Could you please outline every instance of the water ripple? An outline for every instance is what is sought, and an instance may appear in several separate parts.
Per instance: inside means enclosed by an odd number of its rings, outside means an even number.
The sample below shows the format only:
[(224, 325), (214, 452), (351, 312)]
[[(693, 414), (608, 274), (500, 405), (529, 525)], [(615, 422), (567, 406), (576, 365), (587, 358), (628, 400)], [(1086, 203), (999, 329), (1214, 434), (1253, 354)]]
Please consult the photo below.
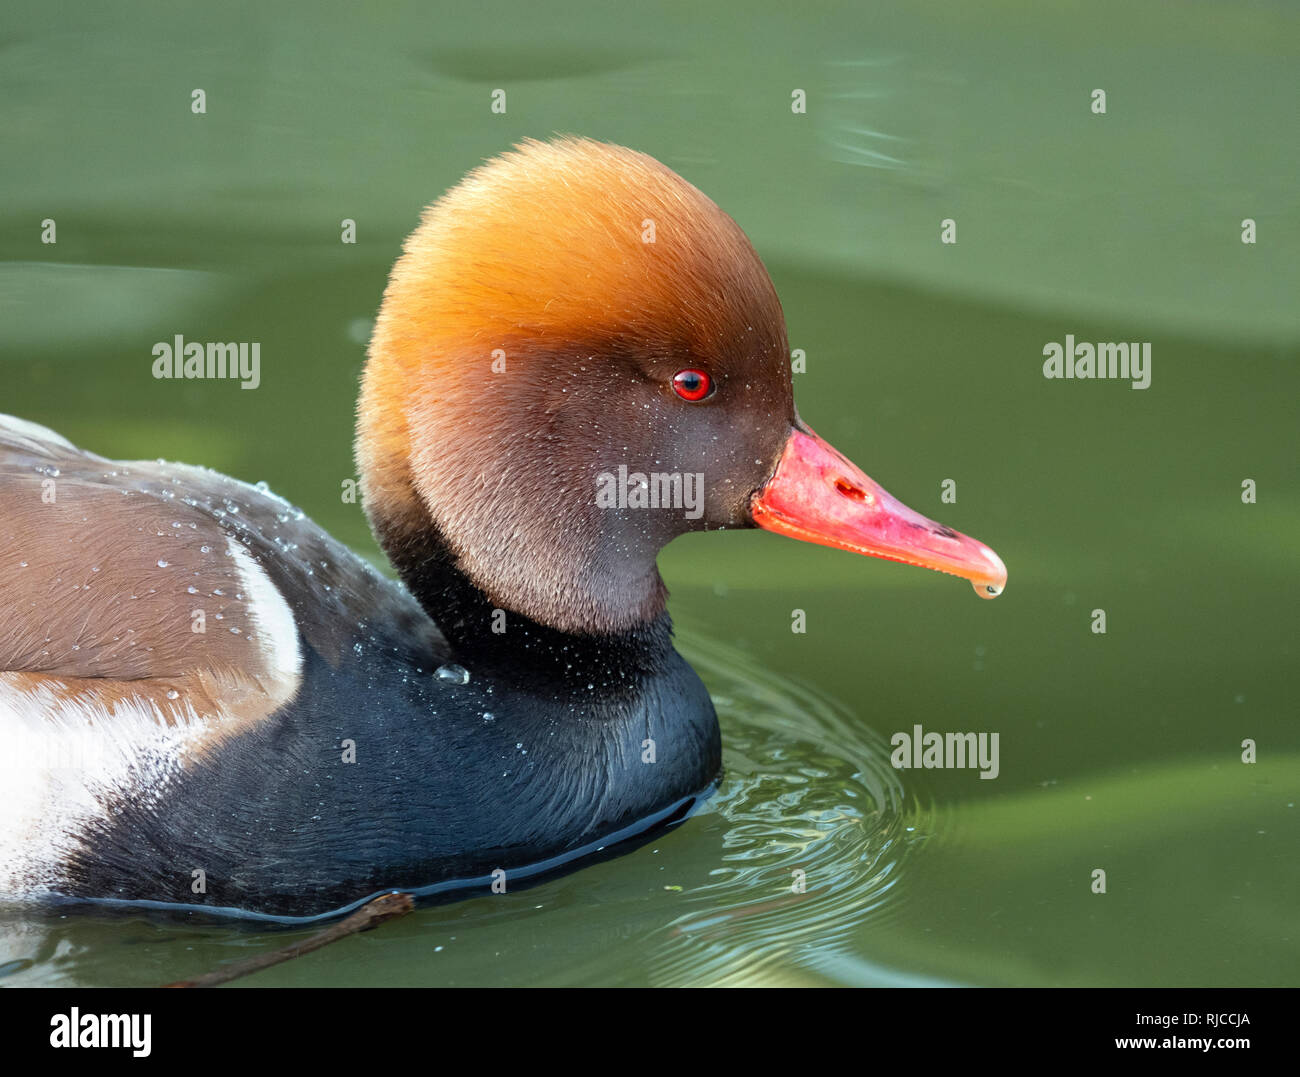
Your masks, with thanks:
[[(691, 890), (687, 910), (674, 920), (652, 966), (653, 983), (790, 982), (792, 964), (838, 979), (844, 975), (842, 957), (853, 949), (847, 940), (867, 922), (887, 916), (898, 901), (904, 860), (931, 829), (933, 811), (908, 799), (897, 772), (889, 764), (888, 742), (845, 708), (814, 689), (768, 671), (757, 659), (722, 645), (688, 637), (682, 648), (711, 688), (723, 730), (725, 776), (720, 790), (697, 820), (722, 823), (722, 858), (710, 884)], [(892, 974), (856, 961), (853, 980), (890, 982)], [(803, 872), (804, 892), (796, 888), (796, 872)]]

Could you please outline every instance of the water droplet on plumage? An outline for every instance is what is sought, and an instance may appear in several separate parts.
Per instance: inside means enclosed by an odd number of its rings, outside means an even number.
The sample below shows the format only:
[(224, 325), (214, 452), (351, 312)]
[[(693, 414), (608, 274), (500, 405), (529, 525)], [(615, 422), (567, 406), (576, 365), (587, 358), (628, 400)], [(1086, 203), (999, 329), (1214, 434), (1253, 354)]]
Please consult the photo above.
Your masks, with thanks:
[(441, 682), (463, 685), (468, 683), (470, 679), (470, 673), (463, 667), (456, 664), (447, 664), (437, 668), (436, 675)]

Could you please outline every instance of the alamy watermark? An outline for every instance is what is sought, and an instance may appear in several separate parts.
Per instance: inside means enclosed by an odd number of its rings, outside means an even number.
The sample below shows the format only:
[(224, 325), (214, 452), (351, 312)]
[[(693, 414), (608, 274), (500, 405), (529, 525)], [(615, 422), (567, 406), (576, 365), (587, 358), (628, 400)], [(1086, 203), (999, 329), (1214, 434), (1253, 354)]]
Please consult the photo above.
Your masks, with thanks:
[(897, 769), (980, 769), (980, 779), (996, 779), (1000, 773), (999, 748), (1000, 735), (996, 733), (974, 732), (955, 733), (923, 732), (922, 725), (916, 724), (911, 732), (898, 732), (892, 735), (890, 743), (895, 748), (890, 757), (891, 764)]
[(260, 383), (260, 342), (223, 343), (219, 342), (185, 342), (182, 335), (177, 334), (172, 342), (157, 342), (152, 349), (153, 360), (152, 373), (155, 379), (241, 379), (241, 389), (256, 389)]
[(595, 502), (598, 508), (619, 509), (631, 508), (666, 509), (682, 509), (686, 519), (699, 519), (703, 513), (703, 473), (653, 473), (629, 472), (625, 465), (620, 465), (616, 472), (602, 472), (597, 475)]
[(1151, 385), (1151, 342), (1110, 342), (1102, 343), (1076, 342), (1073, 334), (1067, 334), (1064, 343), (1050, 342), (1043, 347), (1043, 376), (1048, 379), (1106, 379), (1131, 380), (1133, 389), (1146, 389)]

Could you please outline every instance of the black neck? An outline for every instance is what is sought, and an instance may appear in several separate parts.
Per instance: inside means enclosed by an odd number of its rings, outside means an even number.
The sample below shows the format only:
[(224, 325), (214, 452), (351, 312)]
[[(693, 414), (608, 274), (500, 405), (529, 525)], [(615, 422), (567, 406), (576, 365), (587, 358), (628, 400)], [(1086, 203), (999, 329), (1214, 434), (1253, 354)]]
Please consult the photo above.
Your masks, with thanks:
[(627, 631), (608, 634), (586, 634), (561, 631), (539, 623), (523, 615), (497, 606), (461, 569), (440, 530), (426, 515), (421, 527), (398, 534), (379, 527), (381, 541), (408, 589), (436, 622), (461, 663), (469, 670), (489, 670), (497, 677), (532, 689), (562, 688), (576, 693), (595, 689), (606, 695), (635, 690), (645, 677), (662, 670), (673, 654), (671, 621), (666, 611), (651, 621)]

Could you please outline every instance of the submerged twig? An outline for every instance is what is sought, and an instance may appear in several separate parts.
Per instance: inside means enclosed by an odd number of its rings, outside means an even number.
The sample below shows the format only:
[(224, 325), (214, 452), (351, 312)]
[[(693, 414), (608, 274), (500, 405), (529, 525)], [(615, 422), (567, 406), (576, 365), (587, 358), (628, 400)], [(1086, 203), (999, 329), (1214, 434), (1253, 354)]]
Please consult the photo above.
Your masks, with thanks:
[(391, 893), (377, 897), (344, 919), (300, 942), (232, 964), (194, 978), (162, 985), (169, 988), (187, 988), (215, 986), (308, 953), (343, 938), (374, 927), (384, 922), (407, 914), (414, 909), (414, 899), (410, 893)]

